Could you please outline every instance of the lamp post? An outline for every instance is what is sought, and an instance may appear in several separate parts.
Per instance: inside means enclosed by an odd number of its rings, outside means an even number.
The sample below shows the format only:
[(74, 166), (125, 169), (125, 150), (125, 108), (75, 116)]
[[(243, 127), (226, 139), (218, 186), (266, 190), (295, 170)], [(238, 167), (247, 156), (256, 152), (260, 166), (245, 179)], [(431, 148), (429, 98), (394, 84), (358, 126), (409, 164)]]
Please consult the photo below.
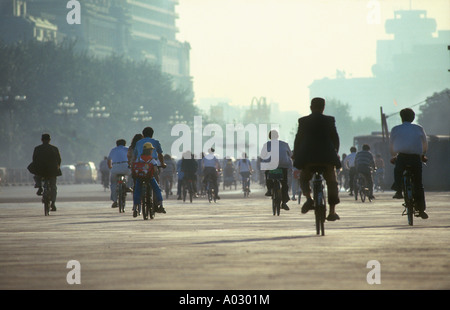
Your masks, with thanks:
[(144, 110), (144, 106), (140, 106), (138, 110), (134, 112), (133, 113), (133, 117), (130, 119), (134, 122), (145, 122), (150, 121), (152, 120), (152, 116), (150, 116), (148, 111)]
[(78, 109), (76, 108), (75, 107), (75, 103), (73, 102), (69, 102), (69, 100), (67, 96), (63, 98), (63, 101), (62, 101), (57, 104), (58, 108), (54, 110), (54, 113), (58, 115), (64, 115), (67, 121), (67, 119), (69, 115), (74, 115), (78, 113)]
[(108, 118), (110, 117), (110, 113), (106, 111), (106, 107), (101, 105), (99, 101), (96, 101), (93, 107), (90, 108), (88, 114), (87, 112), (87, 117), (90, 118), (94, 118), (99, 119), (103, 118)]
[(8, 131), (8, 138), (9, 142), (8, 149), (8, 165), (11, 169), (12, 163), (13, 138), (14, 126), (14, 111), (16, 104), (22, 102), (26, 101), (26, 96), (22, 95), (13, 95), (10, 86), (6, 86), (5, 91), (0, 96), (0, 105), (5, 107), (9, 112), (9, 125), (7, 129)]
[(169, 118), (169, 125), (174, 126), (172, 125), (179, 124), (185, 124), (187, 123), (184, 119), (183, 115), (180, 114), (178, 110), (176, 110), (174, 115), (171, 115)]

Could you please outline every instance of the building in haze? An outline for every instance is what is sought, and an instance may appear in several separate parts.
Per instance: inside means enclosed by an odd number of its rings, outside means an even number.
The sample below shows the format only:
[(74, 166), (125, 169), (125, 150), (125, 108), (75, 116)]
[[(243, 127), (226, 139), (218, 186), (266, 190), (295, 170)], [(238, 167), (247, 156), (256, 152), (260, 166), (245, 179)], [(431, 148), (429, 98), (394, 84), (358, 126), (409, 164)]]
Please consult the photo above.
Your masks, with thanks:
[(394, 12), (394, 18), (387, 20), (385, 24), (386, 33), (393, 35), (393, 39), (377, 41), (376, 62), (372, 68), (373, 77), (347, 78), (345, 74), (341, 72), (334, 78), (325, 78), (313, 81), (309, 88), (311, 97), (321, 96), (329, 99), (333, 98), (350, 105), (353, 117), (371, 117), (379, 119), (381, 106), (387, 114), (396, 112), (403, 108), (410, 107), (423, 101), (433, 93), (441, 91), (450, 85), (448, 43), (450, 39), (450, 30), (437, 31), (436, 20), (427, 17), (426, 10), (403, 10)]
[(176, 88), (186, 89), (193, 93), (192, 80), (190, 73), (190, 45), (186, 42), (180, 42), (175, 38), (178, 31), (176, 24), (178, 16), (175, 10), (179, 0), (86, 0), (80, 1), (80, 24), (68, 24), (67, 15), (71, 10), (66, 7), (68, 1), (56, 0), (0, 0), (0, 39), (8, 43), (33, 39), (43, 41), (61, 42), (65, 39), (70, 39), (76, 41), (76, 49), (97, 57), (103, 57), (113, 55), (120, 55), (136, 61), (141, 61), (145, 60), (160, 67), (162, 72), (170, 75)]

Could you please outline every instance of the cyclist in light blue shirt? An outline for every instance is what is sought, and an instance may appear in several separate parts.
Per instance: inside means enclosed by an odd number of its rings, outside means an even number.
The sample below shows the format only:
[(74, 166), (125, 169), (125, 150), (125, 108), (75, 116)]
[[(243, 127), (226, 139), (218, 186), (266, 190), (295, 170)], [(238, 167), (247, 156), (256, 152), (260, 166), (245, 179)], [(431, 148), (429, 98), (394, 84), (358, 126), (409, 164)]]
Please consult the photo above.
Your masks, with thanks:
[(128, 147), (126, 147), (126, 142), (123, 138), (116, 141), (116, 146), (110, 152), (108, 158), (108, 166), (110, 169), (110, 187), (111, 193), (110, 197), (113, 202), (112, 208), (117, 208), (117, 191), (116, 189), (117, 185), (117, 181), (118, 175), (124, 175), (128, 176), (132, 173), (129, 168), (127, 153), (128, 151)]

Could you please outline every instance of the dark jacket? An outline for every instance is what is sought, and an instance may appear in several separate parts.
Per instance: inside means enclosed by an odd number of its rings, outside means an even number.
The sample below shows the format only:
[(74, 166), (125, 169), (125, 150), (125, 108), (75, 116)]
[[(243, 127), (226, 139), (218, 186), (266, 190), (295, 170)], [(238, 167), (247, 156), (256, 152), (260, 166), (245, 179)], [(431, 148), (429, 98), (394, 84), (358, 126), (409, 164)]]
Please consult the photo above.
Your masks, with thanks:
[(297, 132), (294, 144), (294, 166), (298, 169), (304, 168), (306, 164), (333, 164), (338, 168), (342, 167), (337, 153), (339, 149), (339, 137), (335, 125), (335, 119), (331, 116), (327, 116), (317, 112), (314, 112), (309, 115), (298, 120), (298, 132)]
[(62, 175), (60, 168), (61, 163), (61, 159), (59, 149), (51, 144), (44, 143), (34, 148), (32, 165), (34, 170), (33, 174), (38, 175), (44, 177), (54, 177)]
[(182, 159), (181, 166), (181, 170), (184, 174), (184, 178), (187, 179), (194, 179), (198, 168), (198, 164), (196, 160), (194, 159)]

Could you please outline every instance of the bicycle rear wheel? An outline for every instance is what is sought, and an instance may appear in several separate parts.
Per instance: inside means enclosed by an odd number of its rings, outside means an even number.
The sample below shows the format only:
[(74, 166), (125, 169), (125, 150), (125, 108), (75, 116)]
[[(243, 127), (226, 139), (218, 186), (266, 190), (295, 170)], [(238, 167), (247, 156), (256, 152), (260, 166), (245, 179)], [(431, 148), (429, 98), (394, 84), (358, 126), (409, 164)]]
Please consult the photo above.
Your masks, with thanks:
[(325, 235), (325, 230), (324, 226), (326, 211), (325, 203), (323, 195), (323, 194), (322, 190), (321, 192), (317, 193), (317, 197), (315, 203), (315, 217), (316, 223), (315, 221), (316, 227), (316, 234), (319, 235), (321, 234), (322, 236)]
[(191, 180), (188, 184), (188, 188), (189, 196), (190, 203), (194, 202), (193, 201), (193, 184)]
[(50, 203), (49, 194), (44, 192), (43, 199), (44, 208), (44, 212), (45, 216), (48, 216), (49, 215), (50, 207)]
[(272, 204), (273, 214), (278, 216), (280, 215), (281, 203), (281, 190), (279, 182), (275, 181), (273, 185)]
[(365, 188), (362, 186), (359, 192), (360, 193), (360, 197), (362, 202), (365, 202), (366, 198), (366, 188)]
[(142, 188), (141, 199), (141, 203), (143, 219), (146, 220), (148, 219), (148, 195), (147, 190), (148, 190), (146, 182), (142, 182)]

